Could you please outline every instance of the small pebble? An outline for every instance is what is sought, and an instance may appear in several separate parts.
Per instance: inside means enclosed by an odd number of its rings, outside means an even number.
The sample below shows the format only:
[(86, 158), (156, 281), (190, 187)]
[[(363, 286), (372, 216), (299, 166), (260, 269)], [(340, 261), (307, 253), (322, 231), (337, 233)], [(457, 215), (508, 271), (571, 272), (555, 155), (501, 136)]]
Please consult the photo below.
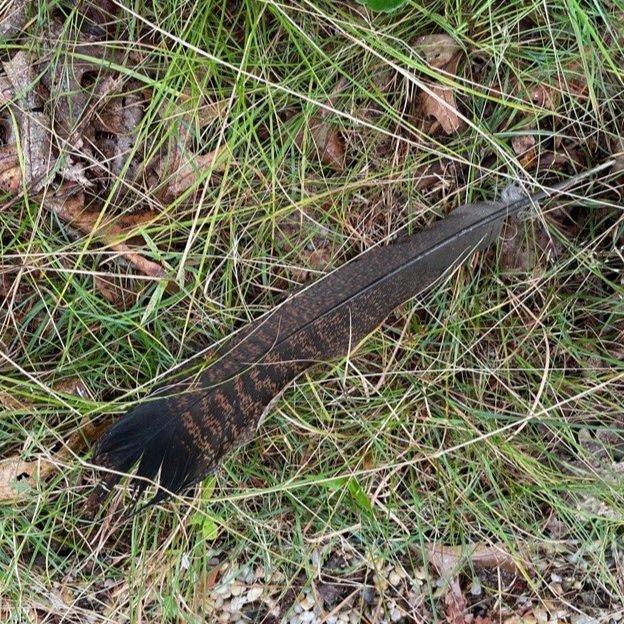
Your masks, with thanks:
[(416, 568), (414, 571), (414, 575), (417, 580), (423, 581), (427, 580), (428, 576), (426, 571), (425, 568)]
[(477, 575), (472, 581), (471, 585), (470, 590), (471, 595), (476, 596), (480, 596), (482, 592), (482, 588), (481, 584), (480, 579)]
[(390, 614), (390, 618), (392, 622), (397, 622), (401, 619), (402, 615), (399, 609), (397, 608), (396, 608), (392, 610)]
[(536, 607), (533, 612), (534, 617), (537, 622), (544, 623), (548, 621), (548, 614), (544, 609), (540, 607)]
[(290, 618), (289, 623), (290, 624), (300, 624), (300, 619), (299, 615), (294, 615)]
[(262, 586), (252, 586), (247, 593), (247, 602), (253, 602), (260, 598), (264, 591)]
[(354, 610), (349, 613), (349, 623), (352, 624), (360, 624), (361, 621), (358, 613)]
[(245, 590), (245, 586), (241, 583), (236, 581), (230, 585), (230, 591), (232, 596), (240, 596), (243, 592)]
[(224, 599), (228, 599), (231, 595), (231, 586), (226, 584), (222, 585), (220, 585), (214, 588), (213, 591), (215, 594), (219, 595)]
[(362, 589), (362, 599), (365, 604), (370, 605), (375, 605), (377, 602), (377, 593), (374, 587), (367, 586)]
[(298, 603), (294, 605), (294, 610), (296, 614), (300, 614), (303, 610), (303, 609), (300, 603)]
[(338, 620), (338, 617), (335, 615), (331, 615), (329, 616), (328, 616), (326, 621), (327, 623), (328, 624), (337, 624)]
[(308, 610), (312, 609), (315, 603), (314, 598), (309, 594), (305, 596), (303, 600), (301, 600), (299, 604), (300, 604), (303, 610)]
[(247, 603), (244, 596), (233, 597), (230, 603), (230, 613), (239, 613), (244, 605)]
[(394, 570), (392, 570), (392, 571), (389, 575), (388, 579), (391, 585), (395, 586), (395, 587), (399, 585), (401, 581), (401, 576)]
[(556, 583), (561, 583), (562, 579), (563, 578), (559, 575), (554, 573), (552, 573), (550, 578), (552, 579), (550, 580)]
[(254, 579), (257, 580), (264, 579), (265, 575), (265, 570), (263, 566), (260, 566), (255, 569), (254, 574)]
[(315, 614), (311, 611), (305, 611), (301, 613), (300, 617), (300, 621), (303, 622), (311, 622), (316, 618)]
[(348, 622), (349, 620), (349, 616), (348, 612), (344, 611), (343, 611), (338, 614), (338, 620), (341, 622)]

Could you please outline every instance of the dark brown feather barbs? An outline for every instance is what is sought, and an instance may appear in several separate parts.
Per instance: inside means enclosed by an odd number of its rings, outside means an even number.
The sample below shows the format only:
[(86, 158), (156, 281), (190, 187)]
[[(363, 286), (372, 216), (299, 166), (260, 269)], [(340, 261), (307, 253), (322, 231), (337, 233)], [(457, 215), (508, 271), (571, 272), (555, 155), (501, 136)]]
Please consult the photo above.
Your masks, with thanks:
[(215, 360), (201, 372), (185, 377), (144, 400), (112, 426), (96, 443), (95, 462), (108, 471), (95, 498), (99, 500), (105, 492), (137, 465), (134, 481), (139, 496), (149, 482), (156, 482), (159, 488), (151, 503), (184, 490), (213, 472), (228, 453), (251, 438), (272, 400), (295, 378), (312, 365), (347, 355), (399, 305), (426, 290), (475, 251), (486, 247), (497, 239), (504, 219), (611, 166), (613, 162), (607, 162), (548, 189), (511, 203), (481, 202), (462, 206), (426, 230), (383, 247), (373, 248), (302, 290), (239, 332), (218, 352)]

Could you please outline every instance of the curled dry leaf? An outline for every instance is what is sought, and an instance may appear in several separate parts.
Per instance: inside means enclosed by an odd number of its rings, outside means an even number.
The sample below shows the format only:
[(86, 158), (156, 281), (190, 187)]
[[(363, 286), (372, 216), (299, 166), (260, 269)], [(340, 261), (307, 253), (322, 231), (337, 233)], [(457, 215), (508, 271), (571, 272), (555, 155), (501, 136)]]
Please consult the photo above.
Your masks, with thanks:
[[(6, 171), (3, 164), (0, 174), (3, 178), (0, 188), (10, 192), (15, 192), (23, 185), (33, 192), (40, 190), (43, 186), (51, 164), (50, 121), (48, 115), (37, 110), (43, 103), (33, 86), (38, 81), (30, 57), (25, 51), (20, 51), (3, 65), (10, 88), (5, 84), (2, 92), (14, 96), (6, 104), (17, 123), (23, 159), (23, 173), (19, 168)], [(15, 128), (11, 133), (11, 141), (15, 141)]]
[[(337, 171), (343, 171), (346, 163), (346, 157), (344, 141), (336, 125), (331, 123), (325, 117), (315, 116), (310, 119), (309, 126), (310, 136), (314, 147), (321, 163)], [(302, 140), (304, 135), (300, 135)]]
[(45, 459), (40, 459), (30, 462), (25, 462), (16, 457), (13, 457), (0, 461), (0, 502), (14, 501), (18, 500), (22, 497), (25, 490), (35, 487), (37, 482), (46, 479), (55, 472), (55, 466), (53, 462)]
[(452, 578), (461, 572), (465, 566), (470, 565), (475, 568), (497, 568), (515, 575), (520, 574), (521, 569), (507, 549), (501, 545), (494, 545), (478, 544), (467, 546), (448, 546), (437, 544), (425, 545), (429, 562), (434, 566), (441, 577), (447, 579)]
[[(419, 95), (419, 101), (420, 115), (425, 118), (433, 117), (446, 134), (452, 134), (461, 130), (464, 124), (458, 114), (454, 93), (450, 87), (442, 86), (436, 84), (429, 87), (427, 91), (422, 91)], [(461, 52), (461, 48), (450, 36), (441, 34), (418, 37), (414, 42), (414, 48), (419, 52), (430, 67), (441, 70), (447, 74), (455, 76)], [(435, 130), (435, 125), (429, 129), (430, 133)]]
[(511, 142), (512, 148), (515, 154), (520, 157), (520, 163), (525, 169), (530, 167), (537, 158), (536, 147), (536, 140), (534, 134), (527, 134), (523, 135), (518, 135), (513, 137)]

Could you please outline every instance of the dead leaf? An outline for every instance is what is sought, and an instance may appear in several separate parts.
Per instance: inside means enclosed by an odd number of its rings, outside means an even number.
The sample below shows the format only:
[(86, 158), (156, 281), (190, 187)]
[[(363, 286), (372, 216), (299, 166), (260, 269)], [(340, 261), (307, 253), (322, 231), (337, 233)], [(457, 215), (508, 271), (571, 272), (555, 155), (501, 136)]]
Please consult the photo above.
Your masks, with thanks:
[(13, 501), (18, 500), (23, 497), (25, 487), (29, 489), (35, 486), (37, 480), (44, 480), (50, 476), (55, 471), (55, 467), (52, 462), (45, 460), (39, 460), (31, 462), (24, 462), (14, 457), (0, 461), (0, 502), (5, 501)]
[[(437, 84), (433, 84), (419, 94), (420, 115), (424, 118), (434, 118), (445, 133), (449, 135), (458, 132), (464, 127), (464, 123), (459, 116), (454, 93), (452, 88)], [(450, 36), (441, 34), (418, 37), (414, 43), (414, 48), (423, 54), (426, 62), (433, 68), (441, 70), (446, 74), (455, 76), (462, 49)], [(436, 126), (429, 129), (432, 133)]]
[(160, 265), (145, 258), (138, 253), (130, 249), (126, 242), (113, 242), (121, 238), (129, 238), (133, 231), (139, 225), (152, 222), (159, 215), (151, 211), (134, 215), (126, 215), (125, 220), (100, 220), (100, 213), (86, 210), (84, 203), (84, 193), (80, 192), (71, 194), (66, 187), (60, 189), (59, 192), (40, 198), (47, 210), (52, 210), (58, 217), (73, 227), (87, 234), (102, 237), (113, 250), (117, 251), (136, 267), (148, 276), (160, 279), (167, 277), (166, 271)]
[(26, 22), (27, 16), (27, 10), (30, 4), (29, 0), (10, 0), (7, 2), (3, 3), (2, 14), (0, 17), (0, 37), (7, 38), (21, 31)]
[(537, 158), (536, 147), (536, 140), (534, 134), (525, 134), (523, 135), (517, 135), (512, 138), (511, 144), (515, 154), (520, 157), (520, 164), (526, 169), (530, 167)]
[(16, 144), (6, 144), (0, 146), (0, 190), (12, 194), (16, 193), (20, 189), (22, 182), (22, 177)]
[(170, 201), (178, 197), (193, 186), (198, 178), (201, 178), (206, 171), (222, 172), (225, 168), (230, 155), (229, 146), (226, 143), (219, 148), (207, 154), (194, 156), (193, 158), (189, 158), (184, 165), (177, 170), (172, 176), (166, 187), (165, 197)]
[(130, 286), (125, 284), (125, 278), (119, 276), (95, 275), (94, 280), (95, 286), (103, 297), (116, 308), (122, 310), (126, 310), (132, 306), (136, 297), (136, 293), (132, 290)]
[[(0, 502), (13, 501), (18, 500), (24, 496), (24, 492), (37, 487), (37, 483), (47, 479), (60, 469), (62, 465), (72, 458), (72, 456), (85, 450), (88, 442), (95, 440), (107, 428), (109, 423), (100, 423), (96, 426), (88, 417), (84, 417), (82, 425), (69, 436), (62, 449), (55, 454), (51, 459), (40, 457), (33, 461), (25, 462), (18, 456), (10, 457), (0, 462)], [(53, 386), (54, 391), (86, 398), (90, 397), (90, 393), (80, 378), (73, 377), (64, 380)], [(3, 392), (0, 396), (0, 403), (13, 409), (20, 410), (26, 409), (28, 405), (15, 399)]]
[(321, 163), (337, 171), (343, 171), (346, 163), (346, 157), (344, 141), (336, 125), (331, 123), (327, 119), (320, 117), (311, 117), (309, 124), (309, 129), (312, 142)]
[(466, 624), (465, 612), (467, 605), (467, 601), (461, 589), (458, 578), (454, 578), (449, 584), (445, 597), (445, 604), (446, 608), (445, 613), (446, 621), (450, 624)]
[(447, 546), (439, 544), (429, 544), (425, 546), (429, 561), (436, 569), (439, 575), (443, 578), (449, 579), (460, 573), (465, 566), (470, 565), (475, 568), (497, 568), (515, 575), (520, 574), (520, 569), (510, 553), (501, 545), (493, 545), (479, 544), (464, 546)]

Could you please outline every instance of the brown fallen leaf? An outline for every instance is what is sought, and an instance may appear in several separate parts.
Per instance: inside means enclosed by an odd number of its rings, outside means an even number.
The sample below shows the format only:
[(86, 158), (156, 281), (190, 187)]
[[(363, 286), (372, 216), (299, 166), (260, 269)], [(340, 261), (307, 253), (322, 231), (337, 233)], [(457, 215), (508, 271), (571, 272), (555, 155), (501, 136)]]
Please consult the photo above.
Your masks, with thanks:
[(0, 145), (0, 190), (12, 194), (16, 193), (20, 189), (22, 181), (22, 177), (17, 150), (17, 146), (13, 144)]
[(337, 171), (343, 171), (346, 163), (346, 154), (344, 141), (336, 125), (329, 122), (326, 118), (315, 116), (310, 120), (309, 125), (310, 136), (315, 150), (321, 163)]
[(429, 561), (434, 566), (441, 577), (447, 579), (459, 574), (466, 565), (470, 565), (476, 568), (498, 568), (515, 575), (520, 574), (521, 569), (512, 556), (503, 545), (494, 545), (478, 544), (466, 546), (447, 546), (439, 544), (427, 544), (425, 547)]
[[(109, 422), (101, 422), (96, 425), (88, 417), (84, 417), (82, 425), (69, 436), (62, 449), (49, 459), (41, 457), (29, 462), (23, 461), (18, 455), (0, 461), (0, 502), (4, 502), (20, 500), (26, 491), (36, 488), (38, 482), (46, 480), (55, 473), (76, 454), (83, 452), (89, 443), (96, 439), (108, 426)], [(78, 378), (74, 377), (54, 385), (54, 391), (86, 398), (90, 395), (84, 383)], [(0, 394), (0, 403), (12, 409), (26, 409), (28, 405), (18, 401), (8, 395), (3, 398)]]
[(118, 252), (132, 264), (146, 275), (160, 279), (168, 277), (165, 269), (155, 262), (148, 260), (138, 253), (134, 251), (124, 242), (117, 240), (121, 238), (128, 239), (139, 225), (145, 225), (154, 221), (160, 215), (152, 211), (126, 216), (120, 219), (101, 220), (99, 212), (85, 210), (84, 192), (71, 193), (71, 187), (64, 186), (58, 192), (41, 198), (43, 205), (49, 210), (53, 211), (60, 219), (84, 233), (103, 238), (112, 249)]
[(445, 597), (445, 616), (448, 624), (467, 624), (465, 614), (467, 603), (466, 597), (462, 591), (459, 580), (456, 576), (449, 584)]
[(193, 186), (198, 178), (202, 177), (205, 172), (211, 170), (217, 172), (221, 172), (225, 169), (230, 155), (229, 145), (225, 144), (219, 148), (207, 154), (199, 155), (195, 155), (187, 159), (185, 164), (180, 167), (176, 172), (172, 174), (165, 188), (164, 198), (168, 201), (171, 201), (178, 197)]
[(37, 481), (45, 480), (55, 472), (55, 466), (53, 462), (43, 459), (30, 462), (25, 462), (16, 457), (13, 457), (0, 461), (0, 502), (14, 501), (18, 500), (23, 496), (25, 488), (29, 489), (36, 486)]
[(536, 145), (536, 140), (534, 134), (526, 134), (522, 135), (518, 135), (513, 137), (511, 141), (512, 148), (515, 154), (520, 157), (520, 164), (526, 169), (530, 167), (537, 158)]
[[(418, 98), (419, 102), (420, 114), (423, 118), (434, 118), (445, 133), (449, 135), (458, 132), (464, 127), (464, 123), (459, 116), (454, 94), (452, 88), (437, 84), (432, 84), (427, 91), (421, 91)], [(419, 37), (414, 41), (414, 48), (422, 54), (425, 60), (430, 67), (441, 70), (446, 74), (455, 75), (461, 54), (461, 48), (450, 36), (442, 34), (436, 34)], [(435, 125), (427, 131), (432, 132), (435, 130)]]

